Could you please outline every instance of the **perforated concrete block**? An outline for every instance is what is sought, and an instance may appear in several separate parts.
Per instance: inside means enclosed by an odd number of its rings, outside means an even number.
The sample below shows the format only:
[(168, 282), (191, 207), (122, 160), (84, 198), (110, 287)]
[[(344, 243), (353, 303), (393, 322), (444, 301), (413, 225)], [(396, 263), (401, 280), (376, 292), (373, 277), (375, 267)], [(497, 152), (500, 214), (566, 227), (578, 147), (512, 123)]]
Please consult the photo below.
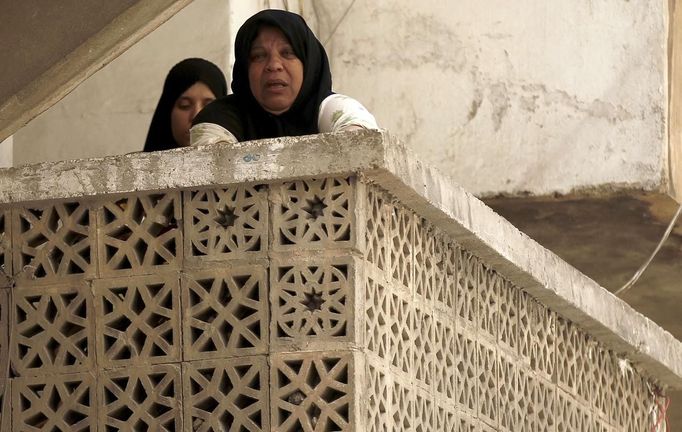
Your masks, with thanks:
[(457, 281), (456, 244), (445, 236), (441, 235), (436, 238), (435, 247), (435, 255), (440, 257), (436, 263), (436, 282), (434, 296), (434, 305), (437, 310), (449, 317), (455, 317), (455, 304), (457, 285)]
[(184, 432), (205, 432), (234, 430), (255, 432), (260, 431), (270, 431), (269, 384), (268, 362), (265, 356), (251, 356), (239, 358), (212, 360), (183, 363), (183, 392)]
[(196, 270), (184, 272), (181, 279), (182, 305), (183, 356), (185, 360), (196, 360), (262, 354), (268, 353), (269, 332), (268, 275), (267, 268), (263, 265), (240, 265), (204, 270)]
[(642, 379), (629, 364), (613, 354), (610, 360), (613, 365), (614, 372), (609, 386), (611, 398), (611, 424), (615, 427), (624, 430), (643, 430), (651, 427), (652, 417), (648, 415), (655, 406), (661, 413), (661, 401), (654, 405), (653, 388)]
[(477, 346), (477, 377), (476, 382), (478, 397), (478, 417), (484, 422), (492, 427), (497, 427), (499, 416), (499, 398), (500, 398), (498, 386), (499, 362), (499, 358), (496, 347), (480, 340)]
[(477, 344), (476, 340), (466, 333), (460, 333), (458, 328), (455, 334), (455, 401), (458, 411), (470, 414), (476, 417), (478, 410), (478, 385), (477, 387), (478, 353)]
[(151, 274), (160, 271), (179, 269), (182, 259), (182, 230), (180, 223), (183, 215), (179, 190), (157, 193), (132, 194), (102, 202), (97, 211), (98, 229), (98, 256), (100, 272), (103, 277)]
[(377, 364), (371, 360), (366, 361), (366, 381), (362, 395), (363, 416), (365, 420), (366, 432), (388, 432), (392, 430), (391, 425), (391, 419), (389, 414), (391, 403), (391, 393), (392, 379), (389, 369), (383, 365)]
[[(412, 363), (414, 382), (416, 386), (428, 391), (432, 390), (434, 375), (434, 369), (436, 345), (435, 338), (435, 328), (433, 310), (429, 310), (427, 306), (416, 303), (414, 307), (414, 318), (412, 332), (413, 336)], [(399, 320), (399, 316), (393, 319)]]
[(272, 349), (285, 351), (299, 349), (314, 350), (346, 349), (362, 344), (362, 335), (358, 328), (363, 315), (357, 313), (362, 304), (362, 298), (357, 298), (361, 276), (359, 272), (360, 262), (349, 256), (328, 257), (316, 255), (311, 255), (290, 259), (278, 258), (271, 261), (270, 275), (271, 279), (270, 300), (272, 311), (270, 332)]
[(415, 432), (438, 432), (435, 428), (435, 413), (436, 409), (435, 405), (435, 401), (431, 393), (418, 387), (415, 392), (414, 403), (415, 403), (414, 418), (414, 428)]
[(392, 206), (389, 212), (389, 276), (410, 293), (414, 290), (413, 283), (413, 269), (414, 265), (412, 256), (414, 244), (415, 218), (412, 212), (400, 206)]
[(388, 273), (389, 253), (389, 233), (390, 225), (389, 220), (391, 208), (390, 204), (390, 197), (383, 191), (377, 187), (361, 184), (361, 190), (362, 203), (363, 244), (363, 256), (367, 263), (376, 268), (383, 279)]
[[(7, 370), (7, 366), (9, 361), (9, 331), (10, 327), (9, 322), (9, 289), (0, 289), (0, 371)], [(0, 398), (3, 393), (3, 389), (8, 381), (8, 377), (3, 373), (0, 377)]]
[(457, 415), (452, 405), (446, 401), (438, 400), (436, 402), (434, 420), (434, 427), (436, 431), (457, 431), (456, 425)]
[(478, 332), (478, 337), (486, 340), (493, 344), (497, 344), (500, 323), (499, 320), (500, 316), (499, 312), (500, 300), (499, 298), (504, 282), (501, 276), (496, 272), (487, 267), (482, 265), (478, 271), (478, 310), (477, 315), (478, 323), (476, 327)]
[(313, 250), (357, 247), (357, 230), (355, 178), (340, 177), (302, 180), (271, 185), (270, 199), (272, 208), (271, 215), (273, 227), (272, 247), (274, 251), (288, 251)]
[(407, 432), (414, 431), (417, 425), (416, 412), (416, 398), (415, 389), (409, 380), (405, 380), (400, 377), (394, 377), (391, 383), (391, 392), (390, 419), (392, 430), (396, 431)]
[(0, 207), (0, 287), (6, 287), (11, 285), (13, 273), (12, 260), (11, 237), (12, 232), (11, 227), (11, 223), (12, 219), (11, 214), (11, 209), (8, 207)]
[(450, 317), (446, 316), (435, 316), (433, 324), (434, 328), (434, 357), (433, 380), (433, 388), (436, 396), (449, 405), (455, 403), (456, 369), (456, 349), (454, 320)]
[(333, 351), (335, 352), (315, 352), (275, 353), (271, 359), (271, 404), (272, 426), (274, 430), (339, 431), (360, 430), (359, 405), (360, 385), (363, 381), (364, 367), (359, 356), (351, 352)]
[(426, 221), (419, 217), (415, 217), (413, 240), (413, 255), (412, 260), (414, 268), (414, 274), (413, 279), (415, 295), (418, 300), (432, 309), (434, 306), (436, 290), (443, 291), (440, 287), (444, 274), (438, 269), (442, 266), (443, 256), (442, 251), (436, 249), (438, 244), (438, 240), (435, 235), (433, 227)]
[(459, 248), (455, 248), (457, 268), (457, 283), (455, 303), (456, 316), (458, 320), (458, 325), (468, 328), (475, 331), (477, 324), (479, 320), (478, 315), (480, 309), (479, 304), (479, 271), (481, 271), (481, 263), (479, 259), (466, 250)]
[(6, 380), (0, 392), (0, 430), (7, 431), (12, 430), (12, 405), (13, 407), (12, 398), (12, 387), (14, 384), (12, 380)]
[(365, 304), (364, 317), (364, 344), (367, 356), (388, 366), (391, 354), (390, 345), (393, 339), (391, 335), (391, 327), (393, 318), (390, 314), (391, 309), (391, 294), (390, 286), (367, 272), (365, 275), (364, 286)]
[(93, 370), (95, 355), (95, 324), (92, 294), (87, 285), (81, 283), (75, 284), (49, 286), (34, 288), (15, 289), (13, 299), (12, 345), (10, 354), (14, 370), (19, 376), (46, 375), (80, 372)]
[(79, 374), (57, 374), (41, 377), (22, 377), (14, 379), (12, 386), (12, 431), (20, 431), (89, 432), (96, 429), (95, 414), (97, 407), (97, 400), (95, 394), (95, 376), (89, 372)]
[(556, 344), (557, 336), (557, 314), (531, 298), (527, 297), (526, 302), (522, 304), (522, 308), (527, 310), (521, 313), (529, 315), (528, 332), (524, 334), (528, 338), (525, 342), (529, 348), (530, 359), (530, 368), (535, 372), (547, 380), (553, 380), (556, 372), (557, 362)]
[(405, 294), (402, 289), (394, 289), (391, 290), (389, 300), (389, 315), (390, 319), (389, 334), (389, 364), (394, 373), (402, 377), (406, 377), (411, 381), (414, 375), (415, 325), (415, 311), (412, 297)]
[(130, 367), (102, 372), (98, 378), (97, 392), (99, 405), (97, 415), (98, 430), (103, 431), (111, 430), (136, 432), (141, 430), (150, 431), (169, 432), (182, 430), (182, 387), (180, 365), (167, 364), (142, 367)]
[(185, 258), (188, 263), (235, 259), (249, 259), (255, 257), (265, 257), (268, 247), (268, 226), (269, 220), (268, 189), (267, 185), (250, 185), (246, 184), (217, 189), (201, 189), (184, 192), (184, 212)]
[(519, 350), (519, 339), (521, 334), (519, 320), (519, 314), (520, 290), (508, 281), (503, 281), (503, 285), (500, 287), (499, 298), (499, 319), (498, 342), (498, 348), (512, 356), (518, 358), (522, 356)]
[(499, 357), (497, 382), (498, 394), (498, 423), (500, 430), (507, 431), (512, 431), (523, 430), (523, 420), (527, 406), (523, 400), (531, 395), (524, 394), (519, 384), (519, 372), (518, 365), (513, 358), (500, 353)]
[(557, 418), (557, 388), (553, 383), (535, 374), (527, 374), (529, 381), (529, 386), (531, 390), (531, 405), (528, 413), (528, 417), (531, 422), (530, 426), (532, 430), (545, 430), (543, 429), (555, 430), (559, 421)]
[(72, 201), (67, 202), (37, 203), (33, 205), (15, 207), (12, 212), (13, 273), (17, 287), (29, 286), (39, 283), (56, 283), (94, 277), (96, 272), (95, 253), (95, 218), (89, 202)]
[(99, 280), (94, 282), (94, 286), (97, 338), (96, 348), (99, 366), (106, 369), (126, 366), (174, 362), (181, 361), (180, 296), (179, 275), (173, 272), (149, 276), (134, 276)]

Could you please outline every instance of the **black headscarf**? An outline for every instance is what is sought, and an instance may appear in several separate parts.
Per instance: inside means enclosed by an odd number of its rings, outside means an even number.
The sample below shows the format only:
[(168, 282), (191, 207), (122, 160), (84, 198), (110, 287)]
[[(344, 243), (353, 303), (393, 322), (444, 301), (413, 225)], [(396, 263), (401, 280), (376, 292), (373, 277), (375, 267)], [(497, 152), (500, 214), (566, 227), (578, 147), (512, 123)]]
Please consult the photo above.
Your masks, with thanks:
[[(324, 48), (302, 17), (294, 13), (281, 10), (264, 10), (249, 18), (238, 31), (235, 42), (235, 61), (231, 86), (233, 94), (214, 102), (208, 106), (194, 119), (193, 124), (206, 123), (215, 123), (227, 129), (240, 141), (283, 136), (292, 136), (318, 133), (317, 121), (320, 103), (328, 96), (332, 94), (332, 83), (328, 59)], [(248, 74), (251, 46), (262, 26), (277, 27), (287, 38), (299, 60), (303, 63), (303, 82), (299, 93), (290, 108), (279, 116), (266, 112), (255, 99), (250, 88)]]
[(158, 103), (151, 122), (143, 151), (154, 151), (171, 149), (179, 146), (173, 137), (171, 126), (171, 113), (176, 101), (186, 90), (197, 82), (201, 82), (208, 86), (217, 98), (227, 95), (227, 84), (223, 73), (215, 64), (200, 58), (188, 58), (175, 65), (169, 72), (164, 83), (162, 94)]

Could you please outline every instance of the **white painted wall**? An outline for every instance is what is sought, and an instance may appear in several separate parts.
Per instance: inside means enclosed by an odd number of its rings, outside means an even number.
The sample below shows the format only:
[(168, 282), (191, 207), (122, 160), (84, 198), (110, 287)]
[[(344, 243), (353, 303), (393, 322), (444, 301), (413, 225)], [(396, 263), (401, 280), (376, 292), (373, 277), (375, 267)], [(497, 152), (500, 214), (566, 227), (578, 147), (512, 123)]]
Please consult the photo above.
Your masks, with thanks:
[(11, 136), (0, 142), (0, 168), (13, 167), (13, 137)]
[(638, 1), (608, 0), (549, 1), (545, 0), (420, 0), (340, 0), (311, 2), (315, 9), (308, 14), (318, 22), (318, 31), (330, 54), (336, 90), (357, 97), (371, 109), (382, 126), (398, 134), (420, 155), (454, 177), (457, 182), (474, 193), (485, 194), (530, 192), (539, 195), (623, 183), (652, 188), (662, 183), (667, 166), (666, 151), (667, 82), (666, 77), (667, 0)]
[(14, 165), (47, 161), (101, 156), (142, 150), (150, 120), (161, 93), (164, 80), (169, 69), (180, 60), (189, 57), (204, 57), (226, 70), (229, 64), (230, 46), (229, 34), (230, 18), (229, 0), (196, 0), (176, 15), (108, 65), (99, 71), (61, 101), (32, 121), (14, 135)]
[(335, 90), (358, 98), (375, 114), (381, 126), (402, 137), (422, 158), (441, 168), (467, 189), (477, 194), (518, 193), (546, 194), (627, 183), (652, 190), (662, 184), (667, 173), (667, 88), (666, 73), (667, 1), (580, 0), (569, 2), (538, 0), (461, 0), (457, 1), (423, 0), (417, 3), (410, 0), (196, 0), (191, 5), (15, 135), (14, 164), (128, 152), (141, 149), (149, 121), (168, 68), (186, 56), (204, 56), (229, 70), (232, 41), (240, 24), (254, 12), (265, 7), (279, 7), (303, 13), (327, 47), (332, 65)]

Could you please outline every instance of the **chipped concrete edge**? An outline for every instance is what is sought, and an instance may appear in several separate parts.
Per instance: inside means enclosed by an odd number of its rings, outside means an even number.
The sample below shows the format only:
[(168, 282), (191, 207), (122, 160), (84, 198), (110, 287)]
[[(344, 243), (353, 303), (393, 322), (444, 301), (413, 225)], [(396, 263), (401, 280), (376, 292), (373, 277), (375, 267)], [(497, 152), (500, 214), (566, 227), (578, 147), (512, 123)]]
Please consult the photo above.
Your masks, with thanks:
[(369, 178), (395, 196), (400, 202), (455, 238), (464, 247), (482, 259), (508, 279), (559, 314), (574, 322), (606, 346), (641, 368), (647, 375), (672, 388), (682, 388), (682, 344), (669, 333), (573, 267), (520, 231), (478, 199), (458, 186), (447, 176), (423, 164), (393, 137), (387, 134), (385, 144), (385, 159), (382, 168), (366, 173)]
[(518, 286), (561, 315), (574, 322), (606, 346), (640, 367), (645, 374), (671, 388), (682, 388), (682, 343), (660, 327), (517, 229), (478, 199), (458, 186), (449, 178), (415, 158), (395, 137), (384, 131), (356, 131), (352, 132), (281, 138), (241, 143), (233, 146), (219, 144), (202, 147), (177, 149), (165, 152), (132, 154), (102, 158), (66, 161), (0, 170), (0, 205), (48, 200), (63, 200), (101, 195), (243, 183), (282, 181), (291, 179), (353, 173), (359, 173), (388, 191), (405, 205), (453, 237), (462, 245)]
[[(199, 187), (209, 185), (278, 181), (296, 178), (360, 171), (380, 166), (383, 156), (383, 145), (384, 137), (382, 133), (358, 131), (341, 134), (326, 134), (252, 141), (229, 146), (220, 144), (191, 148), (182, 148), (161, 152), (144, 153), (140, 152), (110, 157), (51, 162), (14, 168), (0, 169), (0, 204), (78, 198), (106, 194), (117, 194), (141, 191)], [(353, 143), (349, 152), (349, 141)]]

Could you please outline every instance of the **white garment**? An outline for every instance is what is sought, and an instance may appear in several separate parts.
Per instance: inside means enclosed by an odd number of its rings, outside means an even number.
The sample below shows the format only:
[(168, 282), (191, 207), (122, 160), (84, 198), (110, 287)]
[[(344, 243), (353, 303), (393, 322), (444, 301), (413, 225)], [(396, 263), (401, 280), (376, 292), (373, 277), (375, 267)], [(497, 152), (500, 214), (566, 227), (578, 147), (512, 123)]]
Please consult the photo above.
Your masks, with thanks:
[[(318, 117), (318, 131), (322, 133), (342, 131), (356, 127), (367, 129), (379, 129), (374, 117), (361, 103), (350, 97), (339, 94), (332, 94), (323, 100), (320, 105)], [(200, 123), (190, 128), (190, 146), (206, 145), (221, 142), (232, 144), (238, 142), (237, 138), (228, 130), (214, 123)]]

